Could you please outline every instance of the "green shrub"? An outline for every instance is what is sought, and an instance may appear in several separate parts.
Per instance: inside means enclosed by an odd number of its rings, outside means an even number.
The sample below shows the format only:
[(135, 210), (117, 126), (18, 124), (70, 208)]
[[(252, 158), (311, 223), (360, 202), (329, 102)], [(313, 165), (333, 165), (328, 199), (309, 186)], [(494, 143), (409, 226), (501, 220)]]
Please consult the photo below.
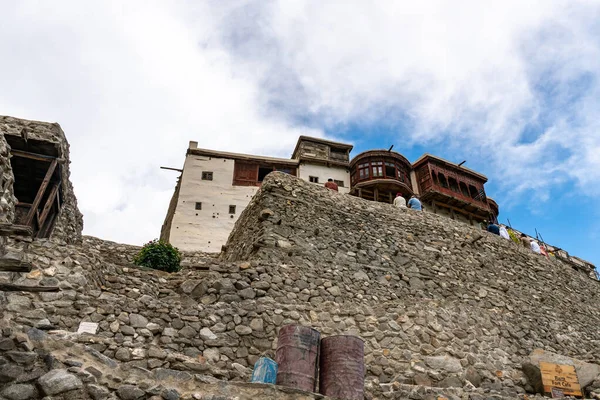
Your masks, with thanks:
[(168, 272), (176, 272), (181, 269), (180, 265), (181, 257), (179, 250), (166, 242), (155, 239), (145, 244), (140, 251), (134, 258), (134, 264)]

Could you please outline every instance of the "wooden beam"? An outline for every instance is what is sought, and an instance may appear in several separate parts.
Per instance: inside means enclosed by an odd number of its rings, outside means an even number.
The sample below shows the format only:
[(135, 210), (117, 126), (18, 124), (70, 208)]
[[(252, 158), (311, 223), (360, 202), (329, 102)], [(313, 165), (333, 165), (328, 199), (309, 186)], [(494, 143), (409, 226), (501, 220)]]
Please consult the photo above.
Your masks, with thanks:
[(38, 220), (38, 224), (40, 231), (37, 233), (41, 232), (47, 217), (54, 202), (58, 191), (59, 185), (55, 184), (52, 188), (45, 205), (42, 212), (41, 216)]
[(0, 259), (0, 271), (7, 272), (30, 272), (32, 268), (31, 263), (25, 262), (19, 260), (7, 259)]
[(10, 236), (14, 235), (25, 236), (33, 236), (33, 232), (30, 226), (11, 224), (4, 223), (0, 225), (0, 236)]
[(48, 185), (53, 173), (56, 168), (57, 164), (57, 160), (55, 158), (51, 163), (44, 178), (35, 198), (31, 208), (25, 220), (25, 225), (31, 226), (33, 219), (35, 214)]
[(179, 169), (170, 167), (167, 167), (161, 166), (160, 169), (171, 170), (181, 172), (183, 172), (183, 169)]
[(29, 286), (17, 285), (9, 283), (0, 283), (0, 291), (13, 291), (36, 292), (57, 292), (61, 289), (57, 286)]
[(65, 160), (59, 159), (56, 157), (33, 153), (19, 150), (11, 149), (11, 153), (13, 156), (32, 159), (40, 161), (51, 162), (54, 160), (59, 160), (57, 161), (62, 162)]
[(56, 198), (57, 208), (60, 213), (61, 208), (60, 195), (60, 191), (61, 190), (57, 191)]

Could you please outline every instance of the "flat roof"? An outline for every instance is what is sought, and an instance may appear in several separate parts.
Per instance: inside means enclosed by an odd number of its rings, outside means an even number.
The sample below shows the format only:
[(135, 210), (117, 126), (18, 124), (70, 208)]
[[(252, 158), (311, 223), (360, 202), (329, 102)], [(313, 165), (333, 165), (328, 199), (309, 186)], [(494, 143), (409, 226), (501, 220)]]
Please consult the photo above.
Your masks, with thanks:
[(335, 147), (346, 149), (350, 151), (353, 147), (353, 145), (339, 142), (332, 141), (324, 139), (301, 135), (298, 139), (296, 145), (292, 154), (292, 159), (296, 154), (302, 141), (307, 141), (319, 143), (324, 144)]
[(283, 164), (293, 166), (297, 166), (299, 162), (298, 160), (283, 158), (270, 157), (229, 152), (219, 151), (207, 149), (197, 148), (188, 148), (188, 154), (202, 156), (221, 158), (234, 159), (246, 161), (265, 162), (276, 164)]
[(432, 159), (443, 163), (465, 172), (469, 173), (482, 179), (487, 183), (488, 178), (484, 175), (473, 170), (463, 166), (459, 166), (459, 165), (444, 159), (440, 157), (435, 156), (428, 153), (425, 153), (415, 161), (412, 165), (413, 168), (429, 159)]

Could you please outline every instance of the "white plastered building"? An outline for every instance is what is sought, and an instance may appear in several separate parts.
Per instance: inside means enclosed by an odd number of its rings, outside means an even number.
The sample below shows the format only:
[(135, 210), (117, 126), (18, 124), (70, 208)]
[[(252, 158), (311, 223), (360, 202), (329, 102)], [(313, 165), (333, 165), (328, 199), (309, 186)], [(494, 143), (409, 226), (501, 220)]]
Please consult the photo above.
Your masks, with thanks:
[(161, 231), (161, 239), (167, 241), (181, 250), (190, 251), (220, 252), (238, 218), (260, 186), (265, 176), (272, 171), (282, 171), (321, 186), (330, 178), (337, 182), (340, 193), (350, 193), (349, 154), (353, 146), (311, 137), (301, 136), (290, 159), (259, 156), (211, 150), (199, 148), (197, 142), (190, 142), (183, 167)]

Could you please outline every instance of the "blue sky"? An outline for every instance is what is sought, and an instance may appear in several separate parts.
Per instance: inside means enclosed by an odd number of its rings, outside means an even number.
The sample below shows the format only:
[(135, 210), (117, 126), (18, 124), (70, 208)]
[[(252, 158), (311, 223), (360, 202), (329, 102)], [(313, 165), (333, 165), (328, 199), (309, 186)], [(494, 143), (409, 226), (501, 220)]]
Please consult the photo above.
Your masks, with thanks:
[(354, 142), (356, 151), (392, 145), (412, 161), (426, 151), (454, 161), (468, 160), (466, 165), (488, 176), (487, 193), (500, 203), (501, 219), (533, 235), (536, 227), (545, 240), (600, 265), (598, 210), (600, 195), (600, 2), (589, 0), (538, 0), (397, 2), (392, 0), (327, 2), (318, 1), (243, 0), (188, 2), (149, 0), (86, 2), (76, 1), (0, 0), (5, 22), (0, 25), (0, 113), (25, 118), (60, 122), (71, 144), (72, 179), (84, 219), (84, 233), (116, 241), (139, 244), (158, 236), (175, 183), (176, 173), (163, 170), (159, 166), (181, 167), (189, 140), (207, 148), (289, 157), (299, 134)]

